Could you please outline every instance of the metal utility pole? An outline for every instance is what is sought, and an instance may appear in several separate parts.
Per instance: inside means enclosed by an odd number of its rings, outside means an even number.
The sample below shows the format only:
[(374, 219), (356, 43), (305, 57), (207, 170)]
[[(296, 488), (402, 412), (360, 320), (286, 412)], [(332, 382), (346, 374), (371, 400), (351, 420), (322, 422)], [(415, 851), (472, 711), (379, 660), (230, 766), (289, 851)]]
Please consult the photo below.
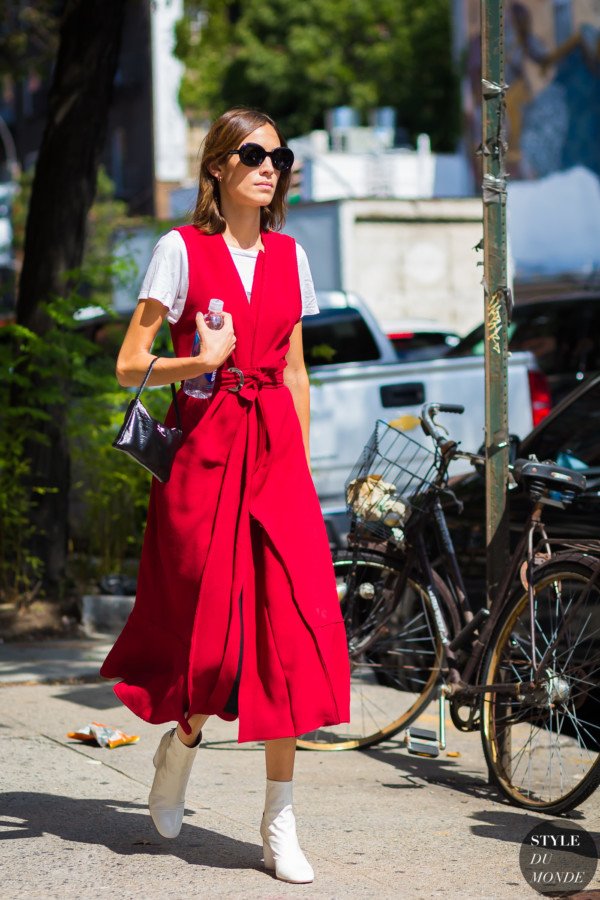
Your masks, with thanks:
[(484, 239), (485, 374), (486, 514), (487, 591), (488, 607), (494, 597), (507, 563), (509, 539), (507, 505), (508, 451), (509, 453), (507, 402), (507, 325), (512, 305), (507, 279), (506, 226), (506, 181), (504, 163), (506, 146), (504, 132), (504, 29), (503, 0), (481, 0), (482, 84), (482, 143), (481, 147)]

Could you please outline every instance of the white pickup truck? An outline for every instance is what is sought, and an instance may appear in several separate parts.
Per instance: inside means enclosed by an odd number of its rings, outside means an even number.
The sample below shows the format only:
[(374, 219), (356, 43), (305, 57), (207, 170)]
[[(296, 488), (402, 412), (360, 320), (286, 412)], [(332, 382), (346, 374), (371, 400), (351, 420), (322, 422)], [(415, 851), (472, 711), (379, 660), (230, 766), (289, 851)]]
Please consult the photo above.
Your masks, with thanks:
[[(439, 420), (466, 449), (475, 451), (484, 443), (484, 364), (481, 358), (436, 359), (424, 362), (400, 363), (394, 348), (360, 298), (350, 292), (319, 292), (320, 314), (303, 320), (305, 357), (311, 378), (311, 458), (314, 482), (325, 514), (344, 507), (344, 484), (378, 418), (389, 422), (404, 416), (403, 427), (415, 427), (408, 434), (427, 445), (427, 440), (414, 420), (425, 402), (463, 404), (466, 411), (462, 416), (440, 415)], [(549, 408), (549, 394), (544, 380), (530, 352), (511, 353), (508, 361), (509, 427), (511, 433), (524, 437)]]

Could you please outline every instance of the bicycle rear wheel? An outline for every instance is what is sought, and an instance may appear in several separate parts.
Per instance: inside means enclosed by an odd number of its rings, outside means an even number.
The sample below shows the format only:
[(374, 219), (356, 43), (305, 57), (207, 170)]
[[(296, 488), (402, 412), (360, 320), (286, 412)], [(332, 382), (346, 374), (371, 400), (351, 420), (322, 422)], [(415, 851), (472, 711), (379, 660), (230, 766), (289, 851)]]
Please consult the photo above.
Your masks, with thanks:
[[(433, 614), (430, 597), (425, 587), (417, 577), (409, 576), (400, 597), (396, 599), (393, 613), (385, 622), (374, 642), (369, 643), (369, 632), (378, 627), (378, 610), (387, 609), (384, 592), (392, 592), (392, 598), (403, 582), (403, 559), (396, 560), (371, 552), (339, 555), (333, 562), (348, 636), (351, 671), (351, 722), (319, 729), (301, 736), (297, 746), (306, 749), (329, 750), (346, 750), (373, 745), (391, 737), (411, 723), (428, 703), (439, 679), (443, 658), (443, 647)], [(440, 580), (436, 579), (436, 593), (445, 592), (442, 607), (448, 602), (448, 591)]]
[(481, 710), (483, 749), (493, 778), (504, 795), (512, 802), (525, 808), (552, 813), (559, 813), (574, 808), (592, 793), (600, 781), (600, 685), (600, 579), (592, 580), (598, 569), (598, 561), (578, 553), (544, 564), (534, 574), (534, 628), (536, 665), (546, 656), (542, 675), (534, 679), (532, 630), (528, 593), (520, 591), (512, 601), (490, 642), (481, 674), (481, 684), (519, 685), (519, 693), (515, 695), (489, 692), (483, 696)]

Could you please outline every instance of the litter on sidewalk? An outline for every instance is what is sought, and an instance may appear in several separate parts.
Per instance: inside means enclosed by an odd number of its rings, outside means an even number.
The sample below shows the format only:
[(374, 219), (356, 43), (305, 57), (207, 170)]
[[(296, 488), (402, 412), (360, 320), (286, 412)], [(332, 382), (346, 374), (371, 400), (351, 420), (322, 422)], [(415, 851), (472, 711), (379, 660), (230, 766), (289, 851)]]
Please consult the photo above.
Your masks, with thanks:
[(94, 722), (84, 726), (76, 731), (68, 732), (67, 737), (80, 740), (89, 743), (95, 743), (100, 747), (112, 749), (116, 747), (135, 743), (139, 741), (139, 736), (135, 735), (128, 735), (119, 729), (115, 729), (102, 723)]

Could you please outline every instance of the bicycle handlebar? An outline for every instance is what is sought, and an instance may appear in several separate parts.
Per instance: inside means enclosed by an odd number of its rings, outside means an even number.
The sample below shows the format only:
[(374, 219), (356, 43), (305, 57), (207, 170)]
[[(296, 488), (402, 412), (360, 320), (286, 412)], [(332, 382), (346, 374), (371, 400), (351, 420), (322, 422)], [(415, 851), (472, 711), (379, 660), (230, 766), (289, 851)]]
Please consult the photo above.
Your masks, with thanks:
[(453, 404), (428, 403), (423, 405), (421, 412), (421, 425), (425, 434), (433, 438), (439, 446), (447, 440), (445, 435), (441, 434), (436, 426), (434, 419), (437, 414), (441, 413), (462, 414), (465, 409), (463, 405)]

